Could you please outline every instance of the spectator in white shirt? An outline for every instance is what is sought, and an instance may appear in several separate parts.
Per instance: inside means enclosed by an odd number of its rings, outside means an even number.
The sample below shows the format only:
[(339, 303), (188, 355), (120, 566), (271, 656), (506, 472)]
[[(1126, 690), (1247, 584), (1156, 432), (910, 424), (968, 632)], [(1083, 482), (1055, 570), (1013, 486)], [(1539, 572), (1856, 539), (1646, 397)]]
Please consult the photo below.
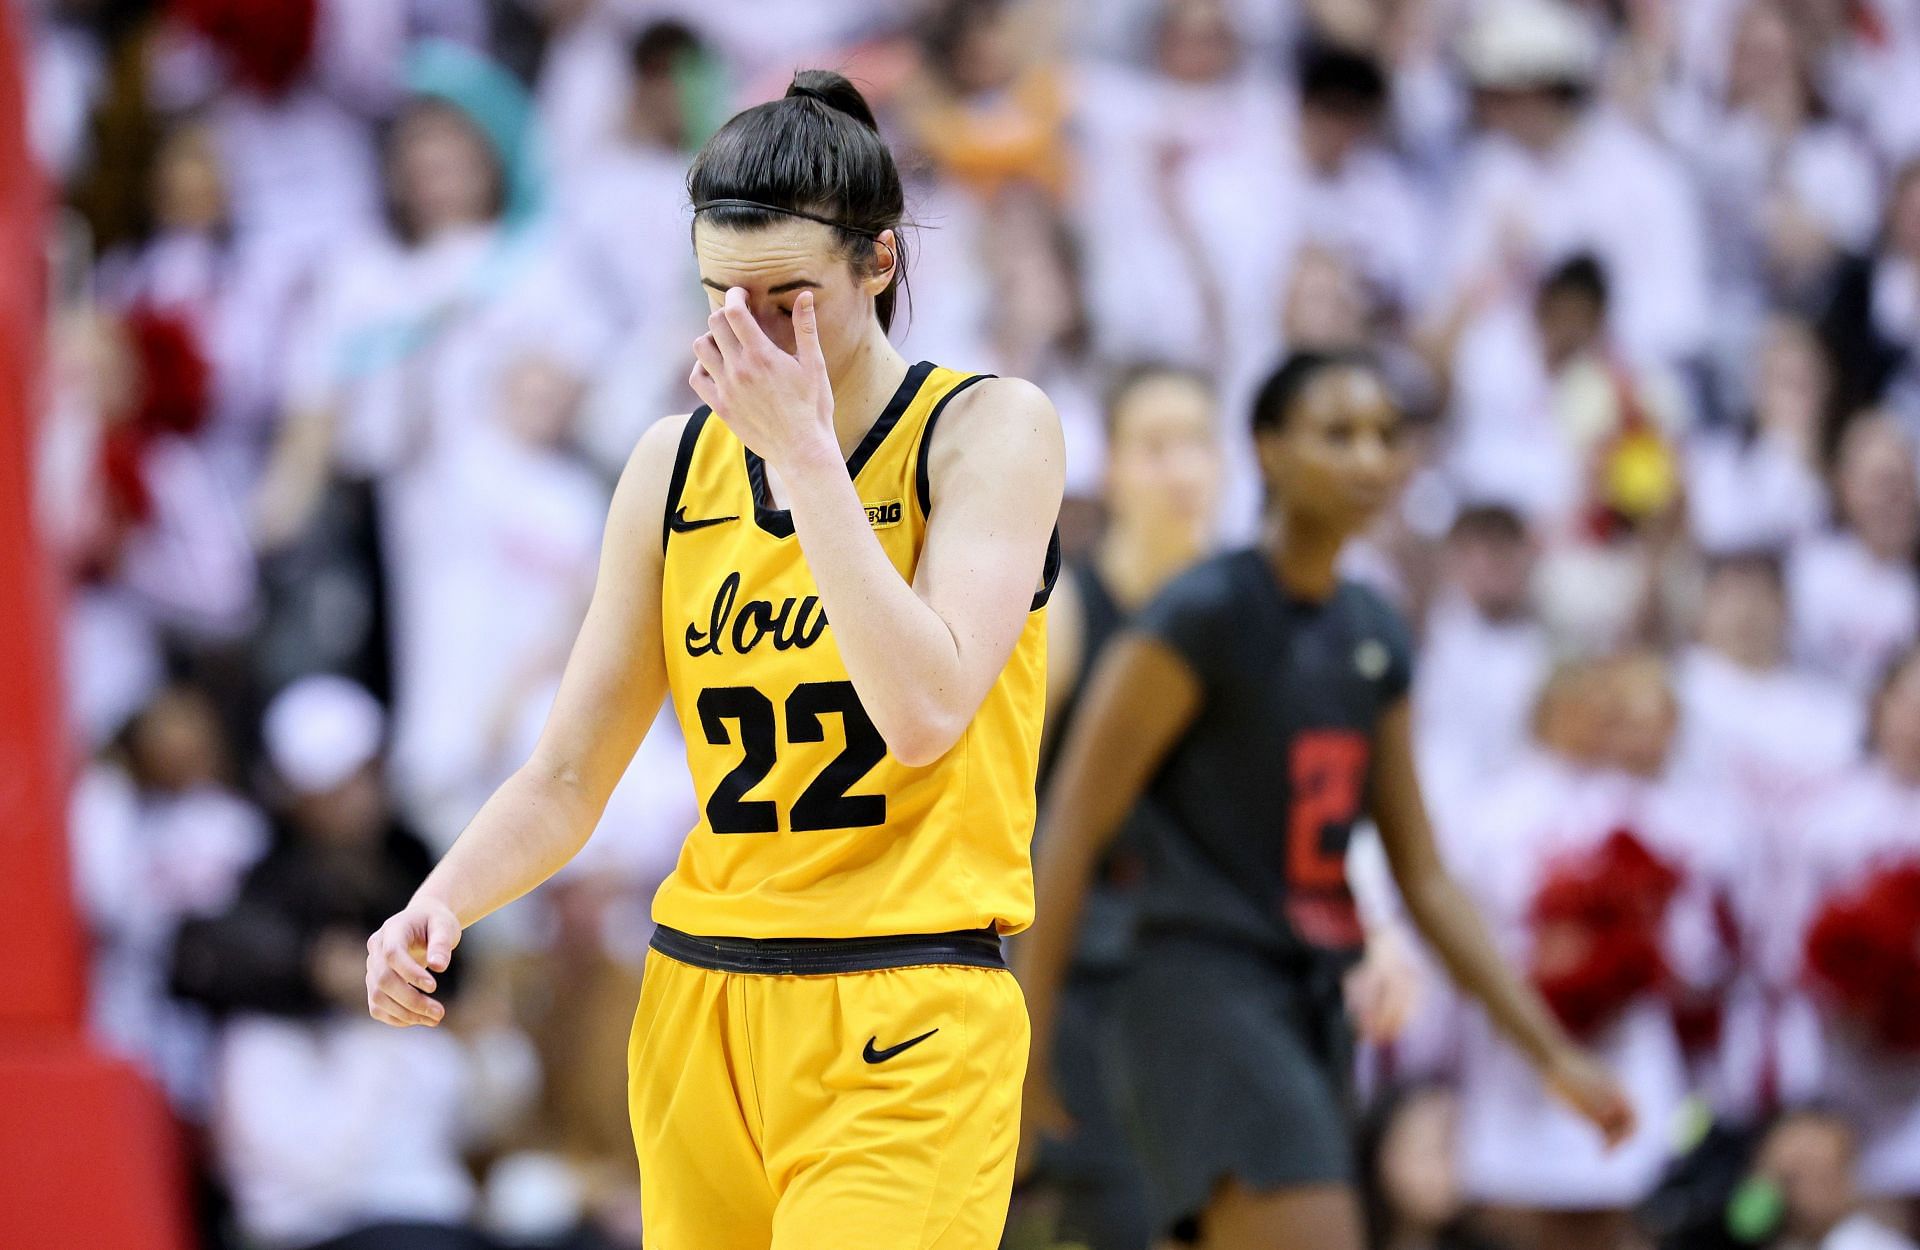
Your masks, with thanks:
[(607, 356), (596, 362), (578, 433), (582, 446), (610, 476), (619, 472), (641, 431), (661, 414), (694, 406), (685, 384), (693, 339), (703, 332), (707, 307), (687, 242), (691, 218), (685, 180), (689, 152), (717, 121), (702, 111), (715, 104), (705, 86), (719, 73), (715, 55), (692, 27), (669, 20), (653, 22), (620, 43), (622, 103), (606, 132), (572, 163), (561, 165), (556, 203), (561, 246), (596, 317), (604, 322), (610, 341)]
[(471, 415), (473, 429), (393, 484), (389, 559), (409, 575), (392, 586), (396, 619), (393, 768), (397, 790), (429, 842), (440, 850), (449, 845), (497, 782), (490, 768), (530, 689), (545, 681), (565, 656), (592, 588), (609, 494), (605, 484), (567, 446), (583, 385), (579, 364), (537, 345), (510, 356), (492, 375), (493, 407)]
[(1336, 249), (1352, 261), (1388, 307), (1402, 314), (1420, 305), (1435, 275), (1425, 208), (1411, 180), (1380, 140), (1389, 84), (1379, 64), (1369, 56), (1337, 48), (1311, 45), (1298, 60), (1299, 112), (1296, 141), (1301, 169), (1302, 235), (1307, 240)]
[(1755, 0), (1741, 14), (1732, 32), (1732, 55), (1724, 95), (1710, 99), (1705, 92), (1679, 92), (1665, 113), (1666, 128), (1693, 168), (1712, 220), (1716, 337), (1730, 360), (1744, 357), (1767, 306), (1784, 298), (1804, 305), (1840, 255), (1868, 247), (1877, 224), (1879, 191), (1871, 154), (1848, 130), (1830, 118), (1816, 86), (1818, 66), (1788, 6), (1776, 0)]
[(133, 1060), (160, 1082), (178, 1113), (196, 1123), (207, 1115), (212, 1032), (205, 1013), (168, 992), (168, 966), (175, 933), (188, 919), (222, 912), (236, 896), (244, 873), (268, 848), (268, 825), (258, 809), (232, 789), (226, 745), (209, 699), (195, 687), (177, 685), (161, 691), (126, 729), (123, 760), (102, 759), (85, 770), (71, 798), (70, 833), (76, 890), (93, 943), (89, 1012), (90, 1029), (109, 1050)]
[(1827, 519), (1828, 505), (1820, 468), (1823, 430), (1831, 391), (1831, 369), (1818, 335), (1805, 321), (1778, 315), (1767, 324), (1752, 360), (1744, 420), (1699, 431), (1685, 445), (1688, 522), (1694, 540), (1706, 552), (1723, 552), (1786, 547), (1817, 532)]
[(1709, 1101), (1724, 1115), (1748, 1122), (1788, 1099), (1812, 1092), (1790, 1033), (1802, 967), (1800, 933), (1780, 920), (1783, 883), (1791, 877), (1800, 823), (1809, 807), (1859, 758), (1864, 738), (1863, 708), (1842, 687), (1787, 665), (1785, 586), (1779, 557), (1763, 553), (1722, 556), (1710, 563), (1699, 614), (1699, 638), (1675, 664), (1675, 682), (1683, 714), (1678, 764), (1713, 786), (1752, 830), (1728, 882), (1726, 921), (1737, 931), (1740, 967), (1722, 1005), (1722, 1034), (1699, 1074)]
[(1609, 320), (1614, 337), (1630, 359), (1675, 364), (1695, 356), (1707, 346), (1709, 311), (1704, 226), (1696, 189), (1674, 156), (1590, 96), (1597, 71), (1599, 42), (1583, 15), (1552, 0), (1490, 0), (1479, 7), (1461, 48), (1483, 129), (1467, 150), (1446, 227), (1452, 253), (1437, 293), (1445, 307), (1490, 270), (1518, 263), (1536, 272), (1584, 251), (1599, 259), (1616, 289)]
[(1718, 556), (1709, 564), (1698, 616), (1698, 641), (1684, 652), (1675, 676), (1684, 716), (1680, 755), (1688, 765), (1717, 775), (1749, 797), (1749, 806), (1764, 812), (1802, 803), (1857, 759), (1863, 739), (1863, 706), (1843, 688), (1788, 664), (1784, 575), (1780, 557), (1767, 551)]
[[(1677, 886), (1653, 935), (1676, 984), (1704, 990), (1726, 971), (1726, 960), (1712, 923), (1713, 897), (1737, 848), (1735, 827), (1716, 799), (1668, 766), (1678, 712), (1657, 664), (1635, 658), (1603, 662), (1581, 678), (1550, 685), (1545, 698), (1592, 703), (1579, 716), (1594, 721), (1590, 754), (1532, 761), (1487, 794), (1472, 827), (1473, 846), (1463, 854), (1461, 879), (1472, 889), (1507, 955), (1541, 975), (1557, 958), (1579, 954), (1606, 934), (1557, 932), (1534, 919), (1542, 888), (1568, 865), (1611, 844), (1624, 830), (1678, 875)], [(1463, 1188), (1532, 1245), (1607, 1250), (1626, 1244), (1627, 1212), (1652, 1191), (1671, 1150), (1664, 1126), (1679, 1109), (1688, 1089), (1685, 1059), (1666, 985), (1655, 981), (1612, 1006), (1591, 1028), (1589, 1043), (1619, 1077), (1634, 1102), (1639, 1127), (1632, 1138), (1611, 1151), (1562, 1107), (1478, 1015), (1468, 1019), (1462, 1052), (1459, 1142)]]
[[(1883, 868), (1920, 862), (1920, 653), (1909, 649), (1891, 666), (1873, 704), (1869, 758), (1803, 808), (1772, 921), (1803, 944), (1823, 907), (1854, 893)], [(1844, 1013), (1823, 994), (1807, 995), (1805, 976), (1796, 985), (1801, 991), (1784, 1020), (1786, 1057), (1804, 1063), (1802, 1052), (1812, 1050), (1819, 1056), (1816, 1095), (1846, 1114), (1861, 1134), (1860, 1185), (1866, 1195), (1912, 1203), (1920, 1199), (1920, 1068), (1910, 1050), (1891, 1047), (1876, 1036), (1871, 1022)], [(1818, 1040), (1811, 1046), (1796, 1031), (1810, 1010), (1816, 1012)]]
[(1271, 362), (1286, 261), (1296, 234), (1298, 190), (1283, 161), (1283, 99), (1274, 78), (1250, 64), (1233, 18), (1220, 0), (1163, 0), (1149, 70), (1089, 63), (1076, 77), (1074, 115), (1081, 159), (1073, 204), (1086, 259), (1086, 288), (1096, 349), (1107, 359), (1157, 358), (1198, 367), (1251, 374)]
[(1798, 545), (1788, 563), (1788, 583), (1794, 654), (1800, 662), (1864, 698), (1890, 661), (1920, 635), (1920, 581), (1916, 581), (1916, 560), (1920, 558), (1920, 484), (1913, 443), (1891, 416), (1869, 414), (1852, 420), (1841, 435), (1833, 476), (1838, 529)]
[(1553, 662), (1549, 639), (1532, 606), (1532, 581), (1538, 548), (1522, 517), (1510, 507), (1488, 503), (1465, 507), (1452, 524), (1442, 553), (1442, 583), (1426, 621), (1414, 691), (1415, 730), (1422, 761), (1422, 778), (1441, 829), (1458, 829), (1458, 819), (1492, 777), (1505, 773), (1527, 748), (1533, 707)]

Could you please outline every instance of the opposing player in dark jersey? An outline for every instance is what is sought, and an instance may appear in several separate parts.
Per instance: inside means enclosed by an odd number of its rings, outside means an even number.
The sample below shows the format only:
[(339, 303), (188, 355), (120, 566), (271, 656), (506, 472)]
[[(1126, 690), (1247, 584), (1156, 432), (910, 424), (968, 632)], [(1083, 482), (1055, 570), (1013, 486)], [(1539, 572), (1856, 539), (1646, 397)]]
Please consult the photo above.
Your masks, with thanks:
[(1413, 769), (1409, 725), (1410, 646), (1402, 623), (1380, 598), (1337, 574), (1340, 549), (1389, 502), (1402, 474), (1398, 413), (1377, 370), (1354, 356), (1295, 355), (1257, 396), (1252, 423), (1271, 510), (1262, 542), (1204, 562), (1175, 580), (1110, 648), (1091, 678), (1047, 795), (1038, 869), (1040, 919), (1017, 955), (1036, 1039), (1025, 1098), (1025, 1149), (1070, 1122), (1051, 1086), (1053, 1021), (1088, 881), (1115, 831), (1143, 798), (1166, 819), (1151, 821), (1137, 947), (1118, 1010), (1118, 1057), (1159, 1226), (1204, 1246), (1254, 1250), (1360, 1250), (1363, 1232), (1352, 1188), (1348, 1040), (1339, 984), (1364, 938), (1343, 870), (1350, 830), (1365, 815), (1377, 823), (1408, 911), (1433, 948), (1558, 1092), (1612, 1141), (1629, 1131), (1633, 1113), (1613, 1079), (1577, 1049), (1530, 990), (1499, 959), (1473, 907), (1439, 862)]
[[(1107, 457), (1101, 498), (1106, 526), (1090, 553), (1068, 565), (1054, 593), (1048, 619), (1047, 717), (1040, 773), (1042, 784), (1071, 725), (1084, 678), (1126, 621), (1172, 578), (1204, 555), (1216, 527), (1223, 465), (1214, 391), (1201, 376), (1169, 365), (1142, 364), (1116, 378), (1106, 400)], [(1074, 1121), (1074, 1132), (1050, 1144), (1035, 1170), (1035, 1190), (1057, 1207), (1052, 1237), (1093, 1250), (1146, 1250), (1152, 1238), (1144, 1181), (1114, 1102), (1103, 1040), (1130, 952), (1141, 862), (1139, 840), (1123, 831), (1108, 848), (1088, 888), (1073, 965), (1062, 988), (1053, 1049), (1057, 1086)]]

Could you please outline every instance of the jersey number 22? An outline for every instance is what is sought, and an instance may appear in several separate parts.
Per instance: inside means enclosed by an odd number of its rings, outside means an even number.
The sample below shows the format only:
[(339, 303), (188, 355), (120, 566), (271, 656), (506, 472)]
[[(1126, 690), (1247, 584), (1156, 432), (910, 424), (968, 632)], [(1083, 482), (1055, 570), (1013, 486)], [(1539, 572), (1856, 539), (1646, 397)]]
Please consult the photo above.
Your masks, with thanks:
[[(839, 715), (846, 746), (811, 782), (791, 806), (789, 826), (795, 833), (884, 825), (887, 816), (885, 795), (852, 795), (847, 792), (886, 756), (886, 743), (865, 712), (850, 681), (802, 683), (785, 700), (786, 740), (793, 745), (825, 742), (824, 715)], [(775, 833), (780, 828), (777, 804), (771, 799), (748, 800), (745, 796), (771, 773), (777, 758), (777, 725), (774, 705), (762, 691), (750, 685), (702, 689), (696, 705), (707, 743), (717, 746), (731, 745), (727, 721), (736, 725), (743, 758), (718, 784), (704, 807), (709, 827), (717, 834)]]

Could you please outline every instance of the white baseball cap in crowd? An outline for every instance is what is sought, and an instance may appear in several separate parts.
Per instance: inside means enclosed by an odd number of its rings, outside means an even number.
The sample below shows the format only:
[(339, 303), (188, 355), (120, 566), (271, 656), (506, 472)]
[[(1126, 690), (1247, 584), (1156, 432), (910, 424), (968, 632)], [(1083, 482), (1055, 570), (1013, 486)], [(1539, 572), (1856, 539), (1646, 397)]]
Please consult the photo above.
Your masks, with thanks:
[(277, 774), (298, 794), (320, 794), (341, 784), (379, 754), (385, 733), (385, 713), (376, 699), (358, 683), (336, 675), (315, 675), (298, 679), (280, 692), (270, 703), (263, 718), (262, 735), (269, 760)]
[(1474, 86), (1485, 88), (1526, 88), (1566, 83), (1586, 84), (1597, 74), (1601, 50), (1598, 34), (1587, 18), (1562, 0), (1486, 0), (1478, 8), (1459, 45), (1460, 58)]

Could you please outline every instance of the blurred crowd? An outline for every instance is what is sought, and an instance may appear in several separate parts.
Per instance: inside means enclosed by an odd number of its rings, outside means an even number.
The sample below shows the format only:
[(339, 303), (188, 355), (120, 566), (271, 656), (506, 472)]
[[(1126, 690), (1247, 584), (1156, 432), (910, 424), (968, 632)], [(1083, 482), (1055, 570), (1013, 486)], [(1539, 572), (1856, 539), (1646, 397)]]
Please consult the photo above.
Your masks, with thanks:
[(1407, 938), (1375, 852), (1354, 853), (1375, 943), (1353, 986), (1371, 1120), (1369, 1198), (1381, 1246), (1911, 1246), (1920, 1192), (1920, 3), (1908, 0), (19, 0), (30, 33), (31, 138), (60, 200), (39, 477), (44, 532), (65, 570), (76, 888), (94, 940), (94, 1030), (157, 1077), (194, 1142), (207, 1244), (277, 1250), (638, 1244), (637, 1190), (621, 1083), (651, 897), (695, 811), (670, 715), (649, 736), (588, 850), (556, 880), (467, 936), (447, 1029), (392, 1031), (365, 1017), (363, 943), (531, 746), (591, 587), (610, 486), (643, 427), (695, 403), (684, 380), (707, 307), (690, 254), (685, 163), (732, 110), (780, 93), (795, 66), (841, 68), (866, 90), (910, 176), (909, 287), (898, 340), (909, 358), (1034, 379), (1055, 400), (1069, 435), (1068, 549), (1098, 561), (1105, 541), (1245, 540), (1260, 516), (1246, 401), (1286, 350), (1369, 350), (1397, 381), (1417, 460), (1401, 502), (1351, 561), (1419, 626), (1416, 710), (1425, 784), (1447, 857), (1559, 1014), (1627, 1077), (1643, 1130), (1603, 1156)]

